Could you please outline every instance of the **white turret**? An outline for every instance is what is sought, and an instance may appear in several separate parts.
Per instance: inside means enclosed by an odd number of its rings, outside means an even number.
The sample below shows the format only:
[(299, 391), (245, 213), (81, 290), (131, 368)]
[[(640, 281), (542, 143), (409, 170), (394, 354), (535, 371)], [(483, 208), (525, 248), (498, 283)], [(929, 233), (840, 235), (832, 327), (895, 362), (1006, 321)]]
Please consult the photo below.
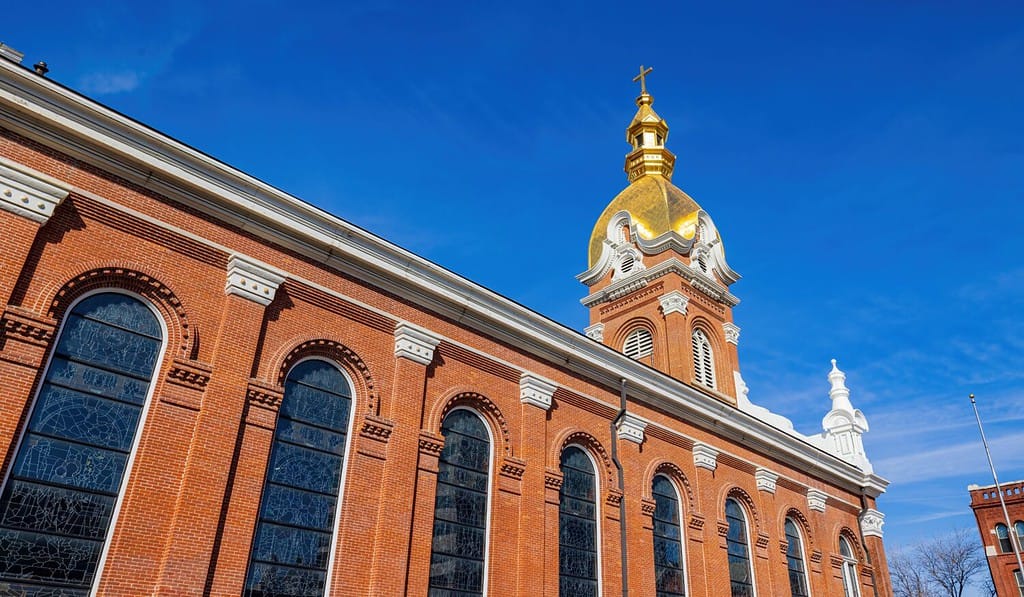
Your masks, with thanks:
[(861, 435), (869, 430), (867, 421), (861, 411), (853, 408), (849, 398), (850, 392), (845, 383), (846, 375), (836, 367), (836, 360), (832, 359), (832, 368), (828, 376), (831, 387), (829, 395), (832, 401), (832, 409), (823, 419), (824, 438), (828, 449), (838, 457), (859, 467), (866, 473), (872, 473), (873, 469), (865, 453)]

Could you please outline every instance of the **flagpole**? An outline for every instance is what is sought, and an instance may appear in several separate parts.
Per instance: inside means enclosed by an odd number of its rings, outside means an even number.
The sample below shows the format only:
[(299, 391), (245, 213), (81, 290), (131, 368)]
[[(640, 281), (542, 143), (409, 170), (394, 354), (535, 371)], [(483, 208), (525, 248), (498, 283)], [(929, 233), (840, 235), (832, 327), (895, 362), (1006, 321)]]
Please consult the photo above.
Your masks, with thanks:
[(1021, 557), (1021, 538), (1016, 534), (1016, 529), (1011, 523), (1004, 497), (1003, 492), (1000, 486), (988, 444), (983, 429), (974, 394), (970, 394), (969, 397), (974, 411), (985, 450), (995, 485), (996, 492), (999, 498), (1007, 528), (1008, 535), (1011, 540), (1011, 544), (1017, 561), (1018, 569), (1024, 575), (1024, 564)]

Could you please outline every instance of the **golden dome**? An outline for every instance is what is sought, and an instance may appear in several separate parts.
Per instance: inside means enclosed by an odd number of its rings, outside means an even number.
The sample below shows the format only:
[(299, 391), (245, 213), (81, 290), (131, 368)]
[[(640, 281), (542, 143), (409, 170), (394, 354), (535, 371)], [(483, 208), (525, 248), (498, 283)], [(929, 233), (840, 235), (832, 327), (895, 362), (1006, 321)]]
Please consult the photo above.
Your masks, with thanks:
[(652, 240), (668, 232), (674, 232), (687, 239), (692, 239), (695, 235), (698, 223), (698, 212), (701, 208), (692, 198), (660, 174), (646, 174), (636, 179), (613, 199), (600, 216), (593, 229), (589, 245), (589, 258), (588, 267), (593, 267), (601, 257), (602, 247), (607, 236), (609, 223), (614, 216), (620, 212), (625, 211), (629, 213), (635, 226), (636, 233), (645, 240)]
[(656, 174), (648, 174), (636, 179), (611, 201), (601, 214), (590, 235), (590, 260), (587, 267), (593, 267), (601, 257), (601, 249), (608, 234), (608, 223), (615, 214), (624, 211), (629, 212), (636, 227), (637, 234), (646, 241), (651, 241), (670, 231), (676, 232), (685, 239), (692, 239), (697, 229), (697, 214), (701, 207), (680, 188), (663, 176)]

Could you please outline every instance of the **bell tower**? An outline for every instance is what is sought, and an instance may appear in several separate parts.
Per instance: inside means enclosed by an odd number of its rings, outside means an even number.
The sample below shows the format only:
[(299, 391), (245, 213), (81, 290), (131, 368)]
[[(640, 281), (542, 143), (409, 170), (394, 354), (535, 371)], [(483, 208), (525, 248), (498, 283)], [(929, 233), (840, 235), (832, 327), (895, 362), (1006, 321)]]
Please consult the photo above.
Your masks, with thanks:
[(640, 83), (641, 92), (635, 101), (637, 110), (626, 130), (626, 141), (632, 146), (624, 161), (629, 185), (610, 202), (596, 222), (590, 239), (587, 271), (576, 277), (588, 287), (589, 293), (581, 302), (590, 309), (590, 324), (585, 331), (588, 336), (735, 406), (737, 393), (739, 327), (733, 323), (732, 309), (739, 301), (728, 289), (740, 276), (726, 263), (722, 240), (709, 214), (672, 182), (676, 157), (666, 146), (670, 127), (653, 109), (654, 100), (646, 89), (646, 78), (653, 70), (642, 66), (634, 81)]

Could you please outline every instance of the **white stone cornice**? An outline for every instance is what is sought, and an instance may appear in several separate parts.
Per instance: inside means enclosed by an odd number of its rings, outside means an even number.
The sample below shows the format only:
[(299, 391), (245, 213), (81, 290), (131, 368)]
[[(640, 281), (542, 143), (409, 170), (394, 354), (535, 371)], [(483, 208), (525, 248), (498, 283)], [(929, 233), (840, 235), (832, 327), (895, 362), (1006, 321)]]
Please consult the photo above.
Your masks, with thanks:
[(523, 372), (520, 378), (520, 397), (522, 403), (533, 405), (547, 411), (551, 407), (553, 394), (557, 387), (555, 383), (551, 381), (528, 372)]
[(726, 322), (722, 324), (726, 342), (738, 345), (740, 334), (740, 327), (731, 322)]
[(52, 215), (57, 206), (69, 195), (69, 191), (43, 180), (37, 175), (26, 168), (15, 168), (0, 164), (0, 209), (32, 220), (44, 225)]
[(677, 312), (686, 316), (689, 298), (679, 291), (673, 290), (659, 297), (659, 300), (662, 310), (664, 316)]
[(264, 306), (269, 305), (276, 295), (276, 291), (285, 278), (283, 274), (267, 265), (241, 254), (233, 254), (229, 259), (227, 271), (227, 278), (225, 290), (226, 294), (239, 296), (258, 303)]
[(883, 537), (883, 532), (882, 528), (884, 524), (885, 515), (881, 512), (875, 509), (870, 508), (863, 511), (860, 517), (861, 532), (865, 536), (870, 536)]
[(779, 475), (767, 469), (759, 468), (755, 472), (755, 479), (758, 490), (774, 494), (776, 491), (776, 486)]
[(809, 509), (815, 511), (824, 512), (826, 507), (827, 498), (827, 494), (820, 490), (813, 488), (808, 488), (806, 495)]
[(695, 466), (713, 471), (717, 468), (717, 458), (720, 452), (716, 449), (708, 445), (701, 442), (695, 442), (693, 448), (693, 456)]
[(399, 322), (395, 329), (395, 358), (404, 358), (426, 366), (433, 362), (434, 352), (440, 341), (439, 337), (428, 331), (406, 322)]
[(626, 279), (614, 282), (601, 290), (581, 299), (581, 303), (589, 308), (602, 303), (611, 301), (637, 289), (645, 286), (654, 280), (669, 274), (677, 274), (688, 280), (696, 288), (714, 300), (730, 307), (734, 307), (739, 303), (739, 299), (730, 293), (727, 288), (697, 269), (690, 267), (677, 258), (672, 257)]
[(617, 428), (617, 438), (634, 442), (638, 444), (643, 443), (645, 437), (644, 433), (648, 424), (645, 420), (627, 411), (619, 422)]
[(596, 323), (589, 326), (584, 329), (584, 332), (587, 337), (598, 342), (603, 342), (604, 323)]

